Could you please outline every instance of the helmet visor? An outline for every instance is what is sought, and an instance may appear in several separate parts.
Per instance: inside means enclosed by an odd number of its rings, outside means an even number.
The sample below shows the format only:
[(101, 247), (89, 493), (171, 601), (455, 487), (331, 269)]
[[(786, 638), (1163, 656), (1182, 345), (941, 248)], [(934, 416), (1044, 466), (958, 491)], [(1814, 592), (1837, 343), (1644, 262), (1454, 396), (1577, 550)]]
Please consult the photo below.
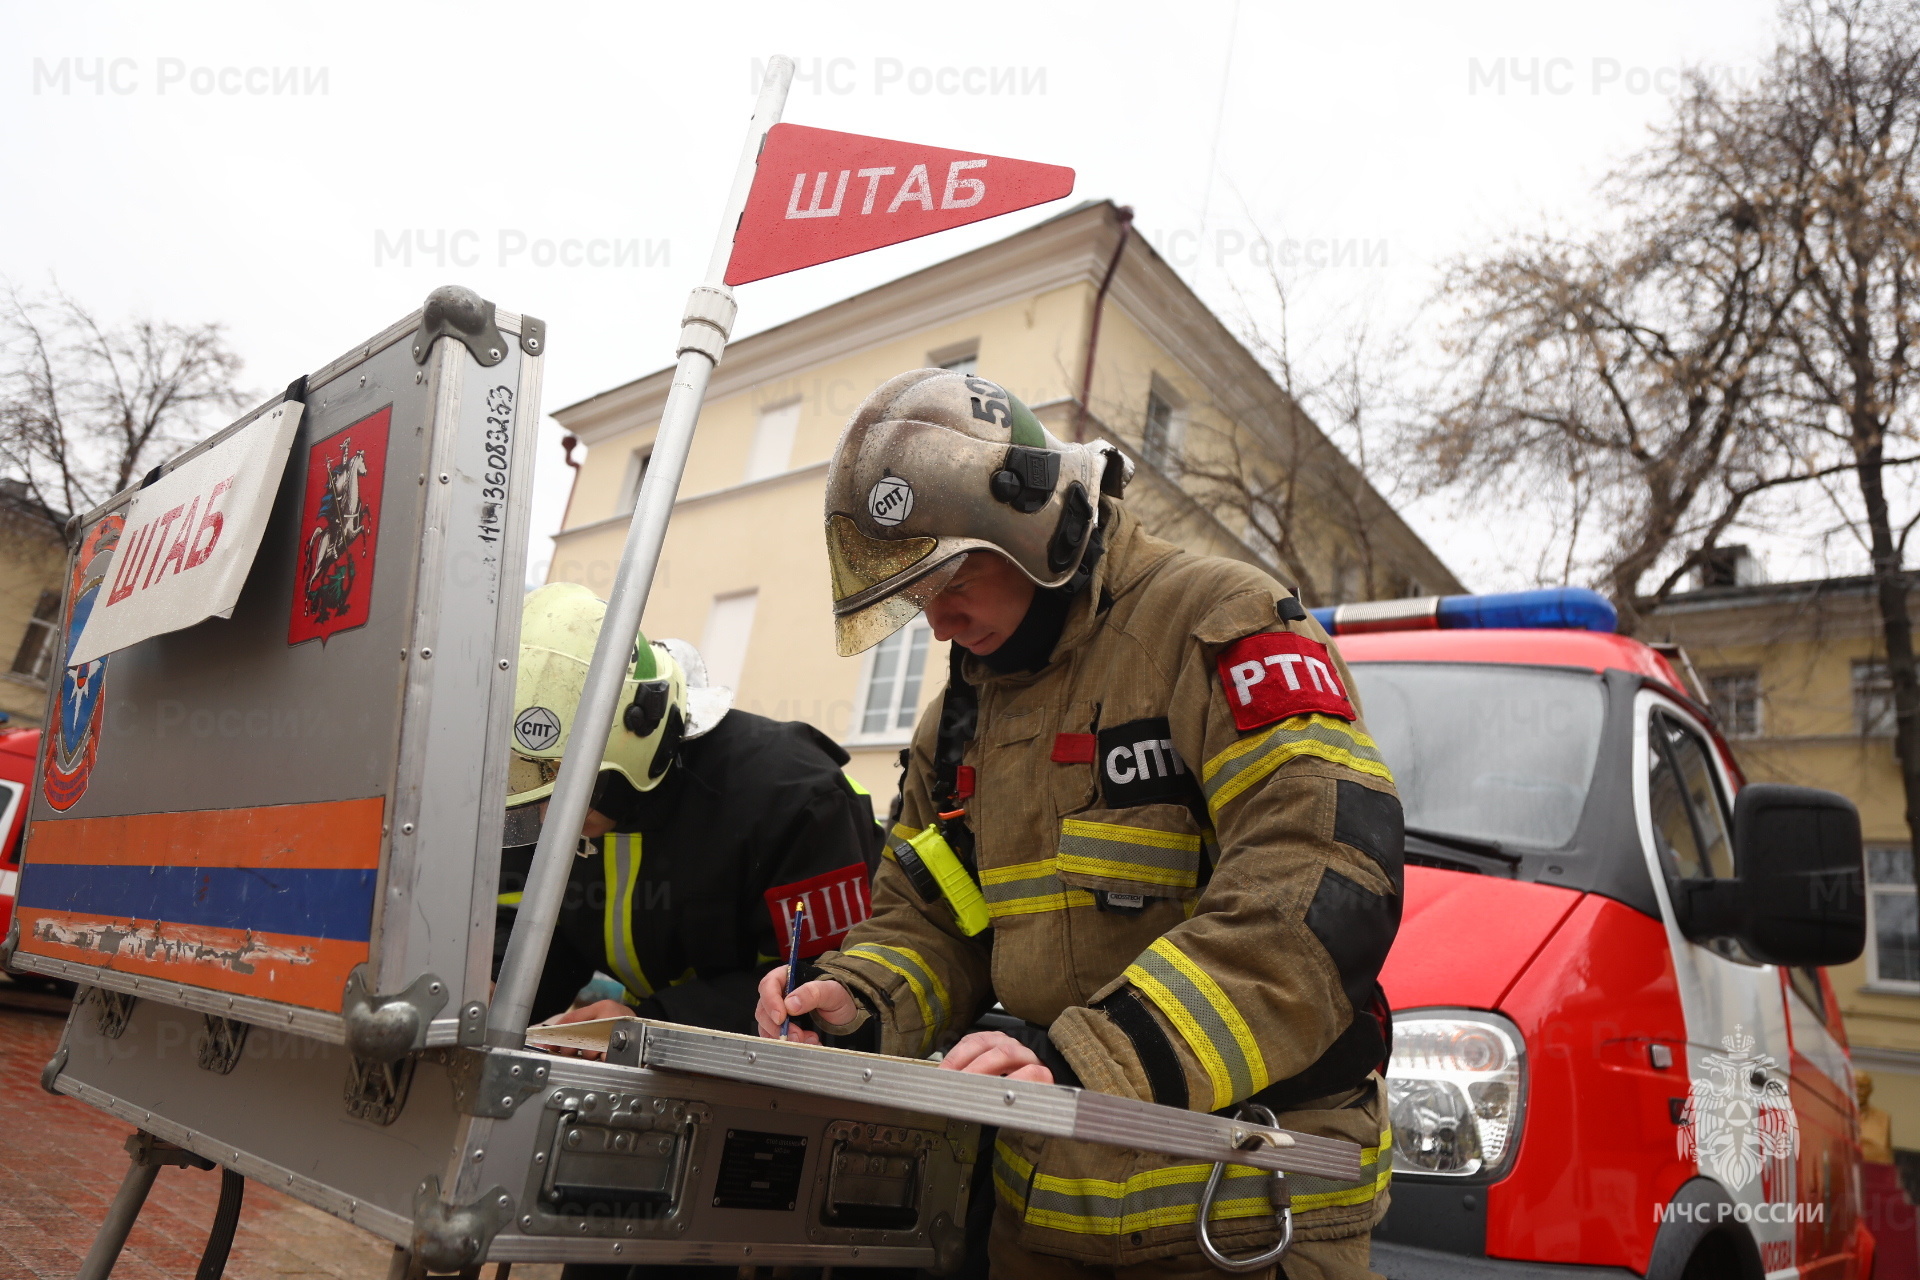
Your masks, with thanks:
[(897, 539), (876, 539), (863, 534), (849, 516), (837, 513), (829, 516), (827, 523), (827, 546), (833, 578), (834, 602), (837, 607), (871, 596), (875, 589), (883, 584), (903, 582), (912, 569), (933, 554), (939, 541), (932, 537), (913, 537)]
[(508, 764), (508, 789), (507, 804), (509, 808), (530, 803), (545, 798), (551, 794), (560, 763), (560, 759), (536, 759), (511, 751)]
[(928, 601), (947, 585), (964, 560), (968, 548), (961, 548), (959, 552), (891, 593), (861, 604), (835, 604), (836, 648), (841, 656), (854, 656), (877, 644), (905, 626), (923, 611)]

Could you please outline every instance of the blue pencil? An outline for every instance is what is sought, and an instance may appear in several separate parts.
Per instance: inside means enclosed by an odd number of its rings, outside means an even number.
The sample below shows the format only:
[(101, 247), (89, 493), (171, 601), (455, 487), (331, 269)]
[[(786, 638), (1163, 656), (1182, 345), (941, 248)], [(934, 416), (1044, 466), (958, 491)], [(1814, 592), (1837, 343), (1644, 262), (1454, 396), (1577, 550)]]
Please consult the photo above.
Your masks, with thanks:
[[(806, 911), (805, 899), (801, 899), (796, 907), (790, 923), (790, 940), (786, 994), (790, 996), (799, 983), (799, 973), (800, 927)], [(781, 1038), (786, 1039), (790, 1031), (792, 1019), (789, 1015), (783, 1022)]]

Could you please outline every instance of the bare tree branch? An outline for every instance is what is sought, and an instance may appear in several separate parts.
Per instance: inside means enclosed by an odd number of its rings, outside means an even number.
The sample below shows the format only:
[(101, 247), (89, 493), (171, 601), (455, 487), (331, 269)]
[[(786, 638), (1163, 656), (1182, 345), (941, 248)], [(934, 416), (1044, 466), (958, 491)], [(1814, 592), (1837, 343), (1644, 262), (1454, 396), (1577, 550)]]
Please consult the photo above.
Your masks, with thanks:
[(130, 485), (141, 473), (183, 448), (246, 402), (233, 385), (241, 362), (226, 344), (221, 325), (184, 326), (141, 318), (115, 328), (103, 324), (84, 305), (56, 287), (48, 297), (30, 297), (8, 282), (0, 295), (0, 473), (18, 482), (28, 503), (58, 527), (67, 515), (87, 511)]

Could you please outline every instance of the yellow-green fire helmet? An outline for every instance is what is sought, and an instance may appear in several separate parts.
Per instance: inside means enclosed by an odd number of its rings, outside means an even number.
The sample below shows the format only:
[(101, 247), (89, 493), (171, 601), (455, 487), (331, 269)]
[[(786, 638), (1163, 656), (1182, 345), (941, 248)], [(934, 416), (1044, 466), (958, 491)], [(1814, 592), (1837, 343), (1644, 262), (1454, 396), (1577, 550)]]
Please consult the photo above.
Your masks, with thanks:
[[(606, 606), (583, 585), (555, 582), (529, 593), (524, 601), (511, 736), (507, 804), (510, 809), (549, 797), (568, 741)], [(648, 642), (643, 634), (636, 641), (599, 770), (615, 770), (640, 792), (652, 789), (662, 779), (687, 728), (688, 691), (685, 672), (665, 646)]]
[(1100, 516), (1100, 495), (1119, 496), (1132, 472), (1131, 464), (1110, 442), (1067, 443), (1049, 434), (1025, 404), (997, 383), (953, 371), (930, 368), (906, 372), (885, 382), (856, 409), (832, 458), (826, 488), (826, 531), (839, 653), (847, 657), (869, 648), (911, 621), (952, 576), (967, 553), (987, 550), (1008, 559), (1041, 588), (1065, 585), (1079, 567)]

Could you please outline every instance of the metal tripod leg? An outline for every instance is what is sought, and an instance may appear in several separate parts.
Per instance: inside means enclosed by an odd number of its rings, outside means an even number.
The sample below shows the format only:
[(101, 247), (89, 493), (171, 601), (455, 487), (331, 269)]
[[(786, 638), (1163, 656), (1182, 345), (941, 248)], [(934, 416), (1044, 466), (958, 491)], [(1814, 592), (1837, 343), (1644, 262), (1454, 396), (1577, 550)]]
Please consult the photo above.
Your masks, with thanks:
[(102, 1224), (99, 1229), (78, 1273), (77, 1280), (107, 1280), (158, 1173), (158, 1164), (141, 1162), (137, 1157), (129, 1168)]
[(183, 1149), (142, 1132), (135, 1132), (125, 1143), (132, 1162), (77, 1275), (77, 1280), (107, 1280), (121, 1252), (162, 1165), (211, 1168), (211, 1163)]

